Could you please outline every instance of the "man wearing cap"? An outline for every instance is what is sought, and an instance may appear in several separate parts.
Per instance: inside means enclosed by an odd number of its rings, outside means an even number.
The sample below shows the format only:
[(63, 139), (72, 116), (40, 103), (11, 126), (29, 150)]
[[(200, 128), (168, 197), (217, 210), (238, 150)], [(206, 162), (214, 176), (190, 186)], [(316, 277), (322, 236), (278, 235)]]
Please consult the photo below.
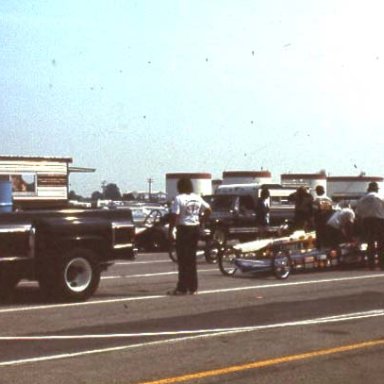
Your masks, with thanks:
[(367, 242), (368, 248), (368, 260), (370, 269), (374, 269), (375, 265), (375, 254), (378, 254), (381, 269), (384, 269), (384, 202), (378, 193), (379, 189), (377, 182), (370, 182), (367, 190), (367, 194), (360, 198), (356, 207), (356, 214), (361, 224), (361, 228), (363, 240)]

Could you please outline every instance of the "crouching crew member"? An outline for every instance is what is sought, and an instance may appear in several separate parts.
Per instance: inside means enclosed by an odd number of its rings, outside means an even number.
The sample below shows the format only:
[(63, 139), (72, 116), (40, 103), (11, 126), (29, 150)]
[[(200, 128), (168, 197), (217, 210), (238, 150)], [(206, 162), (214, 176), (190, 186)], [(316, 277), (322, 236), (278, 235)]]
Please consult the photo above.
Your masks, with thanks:
[(335, 248), (337, 248), (339, 244), (347, 242), (353, 241), (353, 237), (355, 233), (354, 226), (355, 218), (355, 214), (353, 210), (347, 206), (343, 208), (335, 211), (332, 215), (328, 220), (325, 227), (324, 236), (324, 241), (325, 245)]
[(211, 212), (209, 204), (198, 195), (193, 192), (193, 186), (190, 178), (182, 178), (178, 180), (177, 187), (179, 193), (175, 198), (171, 206), (169, 233), (169, 240), (174, 241), (174, 229), (176, 226), (176, 251), (178, 262), (178, 283), (174, 290), (167, 292), (170, 295), (177, 295), (194, 294), (197, 292), (198, 284), (196, 260), (197, 243), (198, 243), (200, 228), (200, 217), (207, 218)]

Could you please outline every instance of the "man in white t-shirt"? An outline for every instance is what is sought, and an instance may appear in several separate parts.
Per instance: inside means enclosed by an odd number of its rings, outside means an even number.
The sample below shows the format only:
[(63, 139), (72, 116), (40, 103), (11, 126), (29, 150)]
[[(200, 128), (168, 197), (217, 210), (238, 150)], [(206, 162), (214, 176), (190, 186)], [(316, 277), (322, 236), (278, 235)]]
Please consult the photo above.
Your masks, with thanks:
[(178, 262), (178, 282), (176, 288), (167, 294), (173, 295), (196, 294), (198, 286), (196, 259), (196, 254), (200, 228), (200, 217), (207, 217), (211, 211), (209, 204), (198, 195), (193, 192), (193, 186), (190, 178), (181, 178), (178, 182), (177, 186), (179, 194), (175, 198), (171, 206), (171, 210), (169, 232), (169, 239), (174, 242), (174, 229), (176, 226), (176, 251)]

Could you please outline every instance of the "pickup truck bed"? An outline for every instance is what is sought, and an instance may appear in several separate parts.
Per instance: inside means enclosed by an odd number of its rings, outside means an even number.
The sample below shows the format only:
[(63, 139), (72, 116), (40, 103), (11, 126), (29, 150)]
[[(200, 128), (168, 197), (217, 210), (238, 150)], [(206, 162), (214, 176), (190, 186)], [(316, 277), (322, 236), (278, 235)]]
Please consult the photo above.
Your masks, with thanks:
[(134, 226), (130, 210), (83, 209), (66, 209), (64, 210), (48, 210), (2, 213), (0, 217), (0, 296), (7, 297), (21, 279), (36, 280), (46, 295), (58, 298), (73, 300), (83, 300), (89, 298), (96, 290), (99, 283), (101, 271), (106, 269), (116, 259), (127, 259), (134, 258), (136, 252), (135, 243)]

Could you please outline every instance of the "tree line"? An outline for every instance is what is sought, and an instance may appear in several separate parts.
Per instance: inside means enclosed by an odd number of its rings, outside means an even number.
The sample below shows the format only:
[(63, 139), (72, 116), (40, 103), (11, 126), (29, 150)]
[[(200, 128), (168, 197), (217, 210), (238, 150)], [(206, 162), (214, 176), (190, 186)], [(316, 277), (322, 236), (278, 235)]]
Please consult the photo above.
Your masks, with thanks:
[(116, 201), (123, 200), (123, 198), (129, 199), (129, 194), (123, 196), (120, 191), (119, 187), (114, 183), (109, 183), (103, 182), (101, 187), (101, 191), (93, 191), (90, 197), (86, 197), (79, 195), (73, 190), (70, 191), (68, 196), (69, 200), (75, 200), (79, 201), (86, 200), (90, 200), (94, 201), (101, 200), (112, 200)]

